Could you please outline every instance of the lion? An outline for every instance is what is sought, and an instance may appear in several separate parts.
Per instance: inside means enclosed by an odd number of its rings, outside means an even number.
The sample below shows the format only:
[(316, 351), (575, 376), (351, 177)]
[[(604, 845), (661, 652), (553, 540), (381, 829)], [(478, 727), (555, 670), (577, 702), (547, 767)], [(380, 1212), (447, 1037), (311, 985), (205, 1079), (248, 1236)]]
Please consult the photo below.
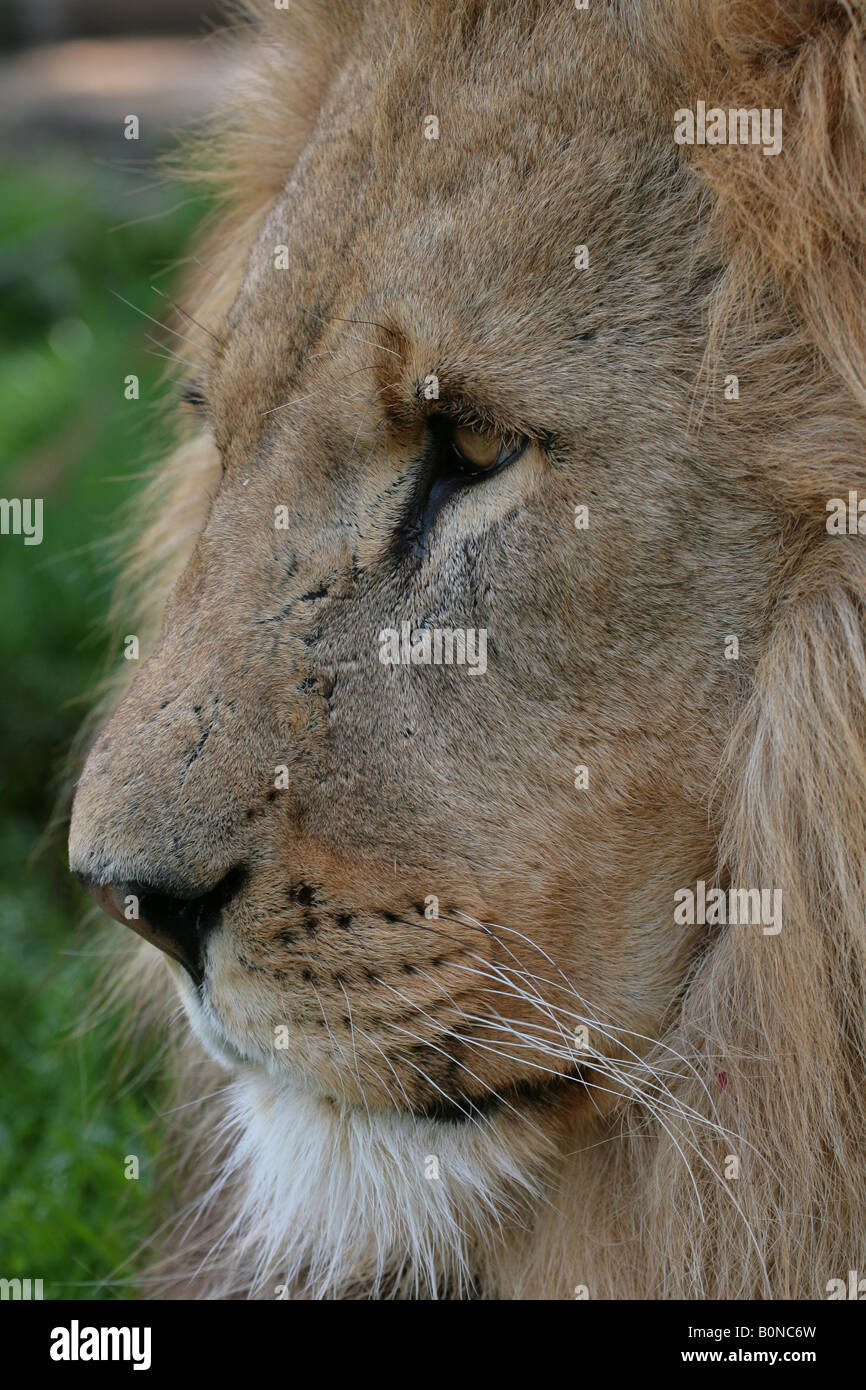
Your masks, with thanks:
[[(226, 120), (195, 149), (194, 168), (224, 195), (175, 332), (185, 363), (180, 447), (154, 479), (127, 573), (144, 660), (92, 743), (74, 793), (69, 865), (105, 910), (145, 938), (130, 968), (135, 999), (181, 999), (188, 1029), (169, 1023), (178, 1091), (175, 1219), (144, 1281), (157, 1298), (813, 1298), (866, 1263), (866, 641), (866, 559), (856, 498), (866, 494), (866, 318), (864, 304), (866, 5), (862, 0), (591, 0), (585, 8), (536, 0), (248, 0), (238, 31), (250, 68)], [(841, 498), (854, 525), (826, 525)], [(682, 114), (700, 112), (702, 140)]]

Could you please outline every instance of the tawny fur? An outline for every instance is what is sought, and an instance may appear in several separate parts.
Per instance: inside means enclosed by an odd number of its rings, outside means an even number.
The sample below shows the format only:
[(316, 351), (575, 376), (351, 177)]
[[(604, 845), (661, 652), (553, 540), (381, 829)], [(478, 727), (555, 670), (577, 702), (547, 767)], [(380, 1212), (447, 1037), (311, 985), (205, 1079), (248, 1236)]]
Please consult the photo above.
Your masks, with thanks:
[[(143, 862), (211, 883), (244, 855), (254, 864), (251, 893), (211, 949), (212, 999), (192, 1024), (233, 1075), (181, 1038), (175, 1060), (181, 1103), (218, 1094), (181, 1112), (183, 1188), (173, 1232), (148, 1285), (157, 1297), (471, 1297), (822, 1297), (829, 1280), (866, 1266), (866, 1198), (861, 1171), (866, 1133), (866, 565), (862, 538), (826, 535), (825, 502), (866, 488), (866, 331), (864, 327), (864, 3), (809, 0), (562, 5), (465, 0), (300, 4), (251, 4), (253, 77), (210, 162), (229, 203), (207, 246), (191, 311), (218, 339), (184, 321), (210, 392), (213, 434), (190, 439), (159, 475), (130, 573), (151, 658), (92, 752), (76, 802), (75, 853), (135, 874)], [(413, 706), (376, 705), (362, 683), (351, 715), (327, 694), (353, 629), (357, 575), (376, 572), (397, 508), (389, 490), (420, 438), (419, 380), (437, 370), (469, 387), (494, 380), (500, 417), (539, 442), (516, 469), (468, 503), (474, 593), (491, 592), (491, 632), (504, 634), (505, 682), (464, 681), (404, 746)], [(783, 889), (784, 930), (774, 939), (751, 927), (691, 934), (672, 925), (672, 892), (699, 879)], [(673, 111), (696, 101), (783, 109), (784, 150), (674, 147)], [(417, 1117), (447, 1080), (459, 1098), (470, 1075), (495, 1092), (570, 1069), (569, 1039), (578, 1023), (590, 1024), (595, 1071), (477, 1122)], [(259, 655), (248, 634), (276, 606), (261, 520), (289, 489), (299, 538), (284, 643)], [(487, 974), (463, 1012), (492, 1009), (483, 988), (511, 995), (512, 1051), (496, 1056), (449, 1001), (478, 968)], [(294, 947), (304, 914), (279, 896), (297, 874), (316, 884), (324, 909), (317, 940)], [(468, 534), (452, 518), (426, 584), (438, 601), (464, 581), (448, 569)], [(216, 695), (230, 710), (186, 782), (197, 707)], [(339, 587), (340, 619), (323, 636), (300, 594)], [(261, 809), (273, 764), (290, 761), (298, 790), (287, 806)], [(444, 883), (438, 944), (413, 906)], [(569, 532), (572, 504), (587, 501), (593, 518), (584, 552)], [(591, 245), (593, 278), (578, 282), (569, 262), (576, 242)], [(292, 1017), (290, 1060), (267, 1047), (286, 1010)], [(282, 282), (270, 270), (274, 245), (288, 240), (295, 260)], [(344, 805), (327, 749), (355, 721), (341, 748)], [(339, 909), (364, 925), (362, 942), (338, 934)], [(591, 765), (590, 791), (572, 790), (572, 764)], [(725, 373), (740, 375), (741, 401), (722, 400)], [(722, 659), (726, 633), (740, 635), (740, 663)], [(420, 131), (430, 112), (443, 126), (434, 149)], [(393, 1030), (416, 1037), (420, 1069)], [(462, 1070), (437, 1070), (451, 1048)], [(560, 471), (543, 462), (550, 437)]]

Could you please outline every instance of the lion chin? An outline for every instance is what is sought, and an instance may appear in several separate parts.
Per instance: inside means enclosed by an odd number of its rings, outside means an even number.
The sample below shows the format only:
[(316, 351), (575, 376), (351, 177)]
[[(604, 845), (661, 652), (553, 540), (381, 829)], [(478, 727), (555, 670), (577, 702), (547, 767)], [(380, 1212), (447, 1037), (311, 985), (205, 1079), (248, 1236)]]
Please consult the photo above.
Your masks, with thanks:
[(866, 330), (863, 307), (866, 0), (622, 0), (581, 9), (544, 0), (299, 0), (286, 10), (250, 0), (237, 32), (249, 78), (212, 144), (190, 150), (196, 173), (219, 185), (221, 217), (192, 260), (201, 267), (174, 330), (185, 338), (179, 445), (146, 492), (120, 595), (128, 673), (92, 726), (70, 820), (70, 867), (102, 908), (137, 933), (125, 997), (169, 1035), (176, 1092), (166, 1215), (141, 1286), (158, 1298), (814, 1298), (866, 1263), (866, 754), (866, 463)]

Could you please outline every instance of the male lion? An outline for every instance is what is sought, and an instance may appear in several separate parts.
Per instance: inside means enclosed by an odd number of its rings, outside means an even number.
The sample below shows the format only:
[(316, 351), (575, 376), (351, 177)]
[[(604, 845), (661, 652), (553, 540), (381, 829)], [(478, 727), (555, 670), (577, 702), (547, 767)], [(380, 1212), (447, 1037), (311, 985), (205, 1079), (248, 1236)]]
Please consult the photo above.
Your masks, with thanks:
[[(259, 0), (248, 6), (254, 73), (210, 160), (231, 201), (206, 248), (183, 334), (195, 428), (165, 471), (139, 547), (140, 635), (150, 654), (91, 750), (76, 790), (70, 865), (104, 907), (164, 951), (193, 1032), (177, 1049), (187, 1108), (180, 1111), (191, 1175), (176, 1233), (151, 1276), (156, 1293), (210, 1297), (813, 1297), (866, 1262), (866, 756), (866, 566), (857, 499), (866, 495), (866, 317), (863, 306), (866, 102), (865, 0), (589, 0), (305, 0), (285, 11)], [(727, 142), (680, 139), (697, 106), (730, 114)], [(761, 137), (763, 112), (783, 138), (775, 152)], [(838, 498), (852, 526), (827, 527)]]

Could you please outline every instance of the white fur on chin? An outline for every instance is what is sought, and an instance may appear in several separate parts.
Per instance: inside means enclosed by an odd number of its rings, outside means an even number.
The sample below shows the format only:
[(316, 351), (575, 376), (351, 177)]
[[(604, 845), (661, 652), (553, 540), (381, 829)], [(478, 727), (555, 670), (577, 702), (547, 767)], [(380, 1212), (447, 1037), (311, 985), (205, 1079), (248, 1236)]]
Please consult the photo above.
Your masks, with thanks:
[(233, 1085), (228, 1120), (235, 1141), (221, 1177), (239, 1188), (240, 1201), (227, 1243), (242, 1255), (239, 1264), (253, 1269), (252, 1296), (334, 1298), (350, 1290), (373, 1297), (396, 1293), (431, 1297), (472, 1292), (476, 1252), (493, 1247), (505, 1221), (524, 1221), (530, 1208), (543, 1198), (545, 1168), (554, 1148), (532, 1126), (510, 1115), (459, 1123), (418, 1117), (394, 1110), (372, 1112), (333, 1103), (257, 1070), (247, 1072)]

